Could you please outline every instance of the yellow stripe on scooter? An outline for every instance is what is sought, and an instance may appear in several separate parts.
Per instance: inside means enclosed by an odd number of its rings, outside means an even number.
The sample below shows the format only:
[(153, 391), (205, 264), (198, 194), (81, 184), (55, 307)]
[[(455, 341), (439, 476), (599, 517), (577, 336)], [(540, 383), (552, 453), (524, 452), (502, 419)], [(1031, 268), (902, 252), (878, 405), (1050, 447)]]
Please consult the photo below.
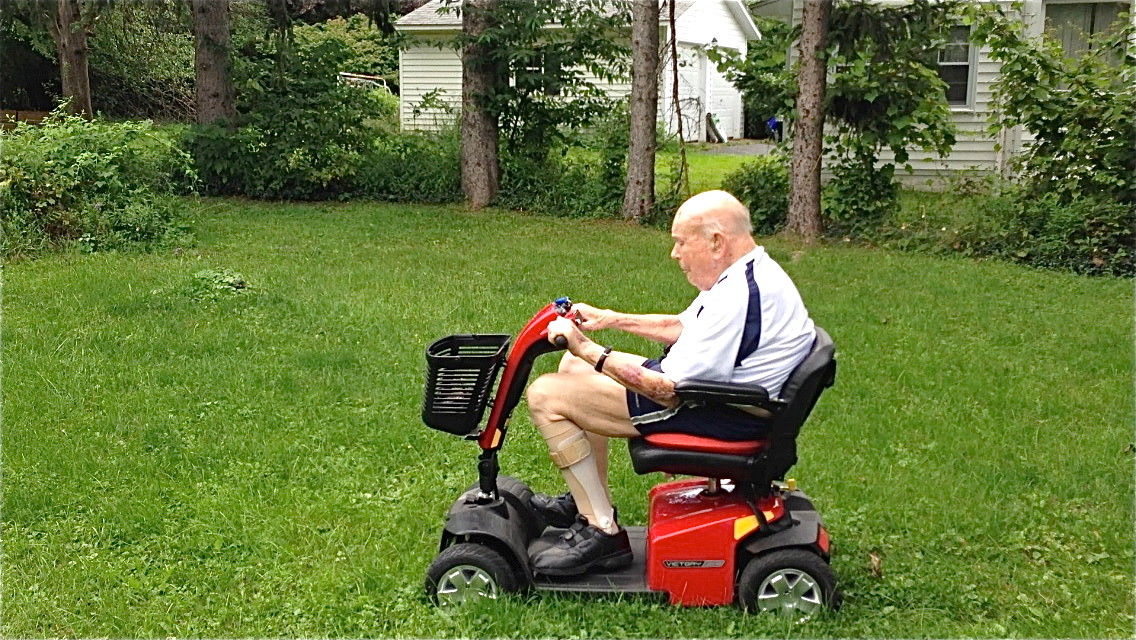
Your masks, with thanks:
[(759, 525), (756, 515), (745, 516), (734, 521), (734, 536), (735, 540), (739, 540), (757, 529)]

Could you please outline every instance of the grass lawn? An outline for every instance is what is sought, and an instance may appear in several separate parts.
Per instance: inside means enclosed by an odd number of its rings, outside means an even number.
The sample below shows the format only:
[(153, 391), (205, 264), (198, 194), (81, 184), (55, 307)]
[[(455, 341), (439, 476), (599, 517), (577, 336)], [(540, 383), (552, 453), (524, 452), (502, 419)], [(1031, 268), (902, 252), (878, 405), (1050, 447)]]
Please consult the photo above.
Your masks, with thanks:
[[(419, 418), (426, 345), (435, 338), (461, 332), (514, 332), (545, 302), (559, 295), (639, 312), (678, 312), (694, 294), (668, 255), (667, 233), (606, 222), (583, 222), (433, 207), (362, 203), (301, 205), (208, 200), (189, 204), (199, 242), (193, 248), (148, 255), (70, 255), (8, 265), (3, 269), (3, 637), (783, 637), (1131, 637), (1133, 626), (1133, 282), (1079, 277), (1001, 264), (894, 254), (848, 247), (795, 247), (773, 240), (765, 244), (797, 281), (815, 319), (833, 335), (839, 351), (839, 375), (803, 431), (795, 476), (817, 504), (833, 535), (835, 572), (847, 596), (844, 609), (797, 629), (731, 608), (682, 610), (650, 598), (521, 596), (448, 616), (422, 601), (422, 584), (448, 505), (476, 479), (476, 445), (424, 427)], [(503, 470), (546, 492), (563, 489), (522, 406), (502, 455)], [(659, 476), (635, 476), (621, 447), (613, 448), (613, 494), (626, 524), (643, 524), (646, 492)], [(600, 338), (622, 349), (648, 351), (642, 342), (611, 334)], [(235, 271), (248, 283), (239, 293), (224, 283)]]

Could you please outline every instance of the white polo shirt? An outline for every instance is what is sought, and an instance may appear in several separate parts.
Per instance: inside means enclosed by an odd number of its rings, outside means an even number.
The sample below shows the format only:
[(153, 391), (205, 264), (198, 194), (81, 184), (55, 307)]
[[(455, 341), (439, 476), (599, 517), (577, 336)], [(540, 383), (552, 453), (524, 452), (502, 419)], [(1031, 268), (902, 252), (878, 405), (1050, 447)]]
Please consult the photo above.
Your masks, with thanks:
[(792, 371), (807, 356), (815, 337), (814, 325), (793, 282), (781, 267), (759, 246), (726, 269), (713, 287), (700, 293), (692, 303), (679, 317), (684, 329), (660, 364), (663, 373), (674, 382), (691, 379), (762, 385), (774, 399), (778, 397), (782, 386)]

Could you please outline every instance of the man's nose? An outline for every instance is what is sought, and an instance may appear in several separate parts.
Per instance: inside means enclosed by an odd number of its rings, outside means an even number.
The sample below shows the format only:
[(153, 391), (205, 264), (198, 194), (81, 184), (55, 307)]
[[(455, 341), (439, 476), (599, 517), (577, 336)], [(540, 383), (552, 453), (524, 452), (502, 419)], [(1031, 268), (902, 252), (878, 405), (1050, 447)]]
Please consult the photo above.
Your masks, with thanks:
[(670, 253), (670, 257), (673, 259), (678, 260), (679, 258), (677, 245), (675, 245)]

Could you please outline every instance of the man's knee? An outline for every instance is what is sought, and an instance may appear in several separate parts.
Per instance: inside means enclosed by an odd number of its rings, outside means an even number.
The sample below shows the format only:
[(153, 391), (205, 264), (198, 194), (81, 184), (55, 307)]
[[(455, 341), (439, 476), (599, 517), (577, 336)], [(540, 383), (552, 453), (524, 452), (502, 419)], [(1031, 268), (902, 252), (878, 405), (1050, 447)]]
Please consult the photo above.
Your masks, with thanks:
[(547, 374), (539, 377), (530, 384), (526, 391), (526, 398), (530, 409), (534, 414), (538, 412), (543, 414), (555, 412), (555, 406), (563, 391), (558, 391), (560, 386), (556, 381), (556, 376), (552, 374)]

